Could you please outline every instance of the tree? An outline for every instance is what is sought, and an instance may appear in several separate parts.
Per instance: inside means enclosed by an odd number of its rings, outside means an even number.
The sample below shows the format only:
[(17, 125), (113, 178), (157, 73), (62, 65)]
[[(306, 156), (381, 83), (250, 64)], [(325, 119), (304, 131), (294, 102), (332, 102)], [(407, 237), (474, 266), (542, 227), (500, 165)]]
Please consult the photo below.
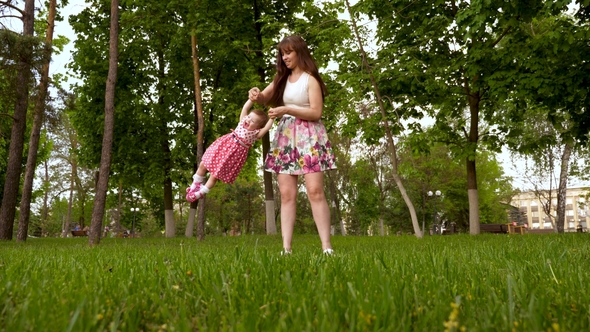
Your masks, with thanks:
[[(453, 221), (459, 230), (469, 229), (469, 208), (466, 190), (466, 170), (461, 156), (453, 153), (445, 143), (437, 143), (427, 147), (432, 128), (427, 128), (426, 132), (412, 134), (400, 141), (400, 154), (401, 164), (400, 173), (413, 200), (422, 203), (417, 205), (423, 221), (427, 225), (434, 219), (432, 215), (435, 205), (437, 212), (437, 220), (444, 221), (448, 224)], [(514, 191), (511, 184), (512, 178), (506, 176), (502, 168), (492, 152), (480, 149), (477, 156), (477, 167), (482, 171), (478, 179), (481, 223), (507, 223), (507, 203), (511, 201)], [(440, 190), (442, 194), (440, 198), (426, 196), (427, 192)]]
[(49, 81), (49, 69), (52, 47), (54, 24), (56, 13), (56, 0), (50, 0), (48, 18), (47, 29), (45, 39), (47, 56), (46, 57), (47, 61), (43, 66), (39, 89), (35, 106), (33, 126), (29, 144), (29, 148), (26, 167), (26, 171), (22, 193), (20, 208), (19, 224), (17, 236), (17, 241), (26, 241), (28, 233), (31, 197), (33, 185), (33, 181), (37, 164), (37, 152), (39, 145), (39, 139), (43, 121), (43, 117)]
[[(197, 142), (196, 141), (197, 150), (195, 164), (193, 168), (194, 172), (198, 169), (204, 150), (204, 144), (203, 140), (204, 136), (204, 124), (200, 78), (197, 36), (194, 30), (191, 38), (193, 69), (195, 92), (195, 127), (194, 132)], [(197, 238), (202, 241), (204, 237), (205, 197), (201, 201), (190, 203), (190, 211), (189, 218), (184, 236), (192, 237), (193, 231), (195, 211), (198, 203), (200, 205), (197, 228)]]
[(89, 246), (99, 245), (102, 232), (102, 223), (110, 173), (111, 153), (113, 137), (114, 123), (115, 93), (115, 87), (117, 79), (118, 55), (119, 0), (111, 0), (111, 12), (109, 62), (109, 69), (106, 83), (105, 102), (104, 128), (101, 159), (92, 216), (89, 238)]
[[(587, 23), (562, 15), (547, 17), (541, 17), (522, 27), (516, 36), (525, 46), (519, 51), (523, 53), (517, 64), (521, 67), (519, 79), (520, 83), (512, 94), (514, 100), (519, 100), (512, 105), (512, 115), (524, 108), (528, 111), (523, 115), (511, 116), (510, 126), (514, 132), (510, 136), (513, 149), (524, 155), (529, 156), (537, 167), (547, 169), (551, 172), (548, 176), (553, 177), (553, 166), (559, 158), (559, 174), (557, 192), (557, 207), (556, 228), (559, 233), (564, 233), (567, 182), (570, 172), (570, 166), (573, 155), (583, 146), (583, 142), (587, 141), (590, 128), (588, 124), (588, 95), (590, 91), (590, 54), (590, 46), (587, 41), (590, 36), (590, 28)], [(551, 152), (548, 161), (537, 157), (547, 155), (541, 151), (550, 151), (554, 149), (560, 150), (558, 155)], [(551, 216), (551, 199), (545, 207), (547, 216)], [(524, 119), (524, 124), (519, 123), (520, 119)]]
[(361, 53), (363, 66), (367, 70), (379, 108), (381, 112), (382, 122), (386, 133), (387, 145), (390, 151), (390, 157), (392, 168), (392, 176), (409, 210), (415, 234), (418, 238), (424, 237), (419, 227), (415, 209), (411, 200), (407, 194), (404, 186), (398, 173), (398, 168), (397, 149), (389, 123), (382, 96), (372, 71), (368, 63), (366, 54), (357, 28), (355, 16), (351, 9), (349, 2), (345, 0), (348, 11), (351, 17), (351, 21), (353, 28), (359, 47)]
[(479, 234), (480, 209), (476, 165), (477, 152), (483, 142), (495, 151), (500, 144), (498, 127), (505, 120), (501, 103), (506, 97), (514, 82), (512, 75), (516, 69), (515, 60), (522, 54), (513, 50), (523, 43), (506, 48), (507, 43), (518, 42), (511, 37), (523, 22), (530, 22), (534, 16), (565, 9), (566, 2), (521, 1), (501, 2), (465, 1), (423, 1), (419, 2), (404, 0), (387, 2), (379, 0), (359, 4), (369, 15), (377, 20), (377, 36), (381, 47), (378, 56), (383, 75), (389, 79), (382, 79), (382, 89), (399, 107), (399, 113), (411, 112), (428, 114), (436, 119), (437, 136), (434, 140), (449, 143), (457, 155), (461, 155), (465, 162), (469, 206), (470, 234)]
[[(22, 165), (21, 161), (23, 152), (26, 123), (29, 95), (29, 88), (31, 73), (31, 64), (33, 56), (33, 40), (28, 40), (28, 44), (21, 49), (22, 53), (18, 64), (15, 95), (16, 101), (13, 116), (13, 122), (10, 141), (10, 145), (4, 189), (0, 211), (0, 240), (10, 240), (12, 239), (18, 192), (19, 188)], [(32, 38), (34, 33), (34, 0), (25, 0), (24, 12), (15, 7), (12, 7), (21, 13), (21, 19), (23, 23), (23, 36)], [(2, 2), (1, 5), (13, 6), (6, 2)]]

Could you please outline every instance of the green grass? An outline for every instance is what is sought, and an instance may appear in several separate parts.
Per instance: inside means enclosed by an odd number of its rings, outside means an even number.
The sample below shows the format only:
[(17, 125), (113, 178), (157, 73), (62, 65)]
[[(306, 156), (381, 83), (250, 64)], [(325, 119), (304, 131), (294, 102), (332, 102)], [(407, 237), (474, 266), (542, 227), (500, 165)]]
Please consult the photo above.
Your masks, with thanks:
[(336, 256), (328, 257), (321, 254), (318, 236), (296, 236), (291, 257), (280, 256), (281, 242), (278, 236), (210, 237), (201, 243), (191, 239), (104, 239), (98, 247), (88, 248), (87, 239), (29, 239), (26, 244), (0, 243), (0, 329), (6, 331), (192, 331), (196, 330), (229, 331), (281, 330), (298, 331), (439, 331), (450, 330), (485, 331), (590, 331), (590, 236), (586, 234), (516, 236), (500, 235), (426, 237), (423, 241), (410, 236), (394, 237), (332, 237)]

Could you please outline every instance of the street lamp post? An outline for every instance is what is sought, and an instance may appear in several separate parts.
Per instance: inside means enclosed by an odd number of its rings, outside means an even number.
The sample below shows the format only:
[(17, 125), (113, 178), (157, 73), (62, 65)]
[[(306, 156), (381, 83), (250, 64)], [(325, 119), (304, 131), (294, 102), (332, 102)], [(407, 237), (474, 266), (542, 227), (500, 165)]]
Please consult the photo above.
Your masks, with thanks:
[[(434, 213), (433, 214), (433, 233), (436, 234), (440, 232), (439, 227), (437, 223), (436, 212), (436, 201), (435, 199), (433, 206)], [(441, 195), (441, 191), (437, 190), (433, 193), (432, 191), (428, 191), (428, 193), (427, 193), (429, 197), (433, 197), (434, 194), (436, 197), (440, 197)]]
[(132, 228), (131, 233), (131, 237), (134, 237), (134, 228), (135, 224), (136, 212), (140, 209), (136, 207), (135, 208), (131, 208), (131, 210), (134, 214), (133, 215)]

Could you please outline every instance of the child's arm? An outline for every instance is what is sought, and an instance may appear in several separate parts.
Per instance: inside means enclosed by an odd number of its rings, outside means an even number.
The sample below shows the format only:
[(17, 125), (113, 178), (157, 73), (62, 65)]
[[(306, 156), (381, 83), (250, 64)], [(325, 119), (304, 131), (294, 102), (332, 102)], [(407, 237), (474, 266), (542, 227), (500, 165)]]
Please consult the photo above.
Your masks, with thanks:
[(269, 118), (269, 119), (264, 127), (260, 129), (260, 130), (257, 135), (257, 139), (259, 139), (263, 137), (271, 128), (273, 124), (275, 119), (273, 118)]
[(249, 111), (253, 104), (254, 103), (250, 100), (247, 100), (247, 101), (244, 105), (241, 112), (240, 117), (240, 121), (242, 121), (242, 119), (248, 115), (248, 111)]

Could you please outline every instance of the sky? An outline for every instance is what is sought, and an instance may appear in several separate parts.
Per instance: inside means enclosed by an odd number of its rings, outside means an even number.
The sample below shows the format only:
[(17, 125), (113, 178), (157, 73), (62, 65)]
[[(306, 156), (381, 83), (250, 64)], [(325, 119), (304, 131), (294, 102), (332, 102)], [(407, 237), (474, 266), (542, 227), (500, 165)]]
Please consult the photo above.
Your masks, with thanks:
[[(64, 50), (61, 54), (53, 56), (49, 74), (53, 75), (57, 73), (68, 74), (67, 64), (72, 60), (72, 53), (76, 37), (73, 30), (68, 21), (68, 16), (77, 14), (89, 5), (81, 0), (70, 0), (68, 5), (59, 11), (64, 18), (63, 22), (56, 22), (54, 35), (62, 35), (70, 39), (70, 43), (65, 46)], [(502, 153), (497, 156), (498, 160), (504, 169), (505, 175), (513, 177), (513, 186), (522, 190), (530, 189), (530, 186), (519, 172), (524, 166), (524, 161), (513, 158), (507, 150), (503, 149)], [(573, 187), (588, 186), (590, 183), (579, 181), (572, 179), (568, 186)], [(15, 21), (10, 28), (14, 30), (22, 30), (22, 25), (19, 21)], [(77, 82), (77, 78), (69, 77), (66, 86)], [(36, 6), (39, 7), (42, 5), (39, 0), (36, 0)]]

